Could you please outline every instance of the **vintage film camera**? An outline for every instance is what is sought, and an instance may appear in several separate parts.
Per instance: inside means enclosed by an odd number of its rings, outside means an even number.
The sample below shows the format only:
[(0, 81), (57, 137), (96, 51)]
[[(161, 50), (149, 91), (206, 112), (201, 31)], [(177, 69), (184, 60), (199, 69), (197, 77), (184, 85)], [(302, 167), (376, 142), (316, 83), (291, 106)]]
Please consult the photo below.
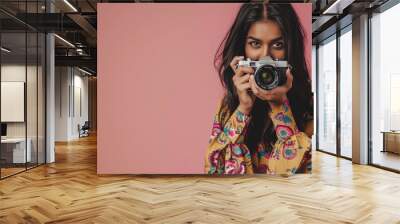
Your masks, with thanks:
[(287, 80), (286, 75), (286, 69), (291, 67), (287, 61), (273, 60), (270, 56), (262, 57), (259, 61), (253, 61), (249, 59), (245, 60), (239, 61), (237, 67), (241, 66), (246, 67), (253, 67), (255, 71), (254, 76), (256, 84), (261, 88), (265, 90), (270, 90), (286, 83)]

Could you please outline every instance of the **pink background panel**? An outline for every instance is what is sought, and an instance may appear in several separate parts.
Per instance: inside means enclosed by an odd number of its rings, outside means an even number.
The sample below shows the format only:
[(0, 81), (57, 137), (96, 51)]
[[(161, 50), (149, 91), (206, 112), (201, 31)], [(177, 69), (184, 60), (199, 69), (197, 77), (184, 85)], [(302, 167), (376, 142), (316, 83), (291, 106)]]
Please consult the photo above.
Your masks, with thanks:
[[(222, 88), (213, 65), (214, 54), (233, 21), (240, 4), (111, 4), (103, 3), (98, 5), (98, 143), (97, 168), (99, 174), (192, 174), (203, 173), (204, 159), (216, 106), (222, 95)], [(305, 4), (295, 9), (302, 15), (303, 25), (310, 34), (311, 26), (311, 4)], [(306, 50), (307, 58), (311, 61), (310, 49)], [(308, 37), (307, 47), (311, 49), (311, 41)]]

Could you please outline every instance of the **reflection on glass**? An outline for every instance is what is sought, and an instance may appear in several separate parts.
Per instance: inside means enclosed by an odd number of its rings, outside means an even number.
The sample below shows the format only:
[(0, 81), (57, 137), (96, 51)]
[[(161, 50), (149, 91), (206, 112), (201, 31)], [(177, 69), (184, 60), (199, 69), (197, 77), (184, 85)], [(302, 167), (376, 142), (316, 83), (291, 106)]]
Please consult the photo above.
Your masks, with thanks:
[(38, 59), (37, 54), (37, 32), (28, 32), (27, 35), (27, 60), (27, 97), (27, 133), (27, 139), (28, 147), (31, 151), (30, 156), (31, 157), (27, 165), (28, 168), (33, 167), (37, 165), (37, 129), (37, 81), (38, 77), (37, 62)]
[(329, 42), (319, 46), (318, 51), (318, 77), (319, 81), (318, 86), (318, 109), (319, 113), (318, 124), (318, 137), (319, 149), (332, 153), (336, 153), (336, 41), (334, 37), (333, 40)]
[[(400, 48), (398, 41), (400, 37), (400, 33), (392, 27), (397, 27), (400, 20), (400, 5), (396, 5), (390, 9), (380, 14), (374, 15), (372, 22), (372, 68), (371, 86), (372, 90), (371, 108), (372, 132), (372, 163), (398, 170), (400, 170), (400, 141), (392, 141), (386, 142), (382, 132), (388, 132), (400, 130), (400, 102), (399, 98), (400, 92), (400, 69), (398, 60), (399, 56)], [(392, 150), (385, 146), (384, 141), (389, 146), (394, 146)], [(395, 151), (399, 148), (399, 152)]]
[(341, 139), (341, 145), (340, 147), (341, 151), (341, 155), (347, 157), (352, 158), (352, 34), (351, 30), (341, 35), (340, 40), (340, 70), (341, 68), (340, 77), (340, 103)]
[[(46, 56), (45, 51), (45, 35), (39, 31), (26, 26), (5, 14), (0, 11), (0, 21), (3, 25), (0, 30), (1, 37), (0, 42), (2, 48), (0, 61), (1, 69), (1, 122), (2, 138), (0, 146), (0, 178), (3, 178), (45, 162), (45, 60)], [(45, 13), (45, 0), (34, 1), (0, 1), (0, 7), (5, 7), (13, 10), (15, 14), (22, 15), (27, 12), (30, 13)]]
[[(27, 119), (26, 123), (27, 127), (27, 137), (26, 141), (28, 146), (27, 149), (30, 150), (30, 157), (27, 163), (27, 168), (35, 167), (38, 162), (38, 143), (37, 139), (38, 125), (38, 67), (38, 35), (36, 30), (32, 30), (28, 28), (26, 36), (27, 40), (27, 68), (26, 85), (27, 97), (26, 101), (27, 107), (26, 106)], [(37, 13), (39, 10), (39, 6), (37, 0), (32, 2), (27, 2), (26, 12), (31, 13)]]
[(9, 50), (9, 52), (3, 51), (1, 53), (1, 121), (6, 130), (4, 131), (1, 142), (1, 151), (2, 171), (1, 169), (2, 178), (25, 170), (26, 162), (31, 160), (30, 159), (31, 152), (29, 147), (26, 143), (26, 123), (24, 115), (25, 109), (26, 74), (26, 37), (25, 33), (1, 33), (1, 45)]

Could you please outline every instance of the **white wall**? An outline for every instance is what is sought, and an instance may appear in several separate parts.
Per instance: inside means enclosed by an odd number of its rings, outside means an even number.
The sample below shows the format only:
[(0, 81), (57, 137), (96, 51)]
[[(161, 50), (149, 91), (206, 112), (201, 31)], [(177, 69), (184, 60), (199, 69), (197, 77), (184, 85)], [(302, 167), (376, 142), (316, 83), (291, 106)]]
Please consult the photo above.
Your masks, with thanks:
[[(7, 65), (2, 65), (1, 68), (1, 81), (17, 81), (26, 82), (25, 77), (26, 73), (25, 68), (26, 70), (25, 65), (11, 64)], [(7, 123), (7, 137), (25, 137), (25, 123), (23, 122), (10, 122), (12, 123)], [(32, 67), (28, 67), (28, 71), (32, 69)], [(28, 72), (29, 75), (32, 72)]]
[(1, 114), (1, 122), (24, 122), (25, 120), (24, 116), (25, 98), (25, 82), (7, 82), (1, 81), (1, 109), (2, 107)]
[(68, 91), (68, 87), (70, 82), (69, 71), (68, 67), (56, 67), (55, 70), (55, 141), (68, 141), (68, 121), (69, 112), (68, 110), (69, 106), (68, 99), (69, 101)]
[[(25, 78), (26, 74), (26, 69), (25, 65), (11, 64), (6, 65), (1, 65), (1, 81), (7, 82), (10, 81), (26, 82)], [(28, 122), (30, 122), (28, 125), (28, 138), (29, 134), (36, 130), (36, 123), (37, 117), (36, 113), (31, 113), (31, 111), (36, 111), (37, 104), (36, 99), (36, 88), (27, 88), (27, 98), (28, 96), (27, 102), (29, 109), (27, 115)], [(7, 122), (7, 137), (25, 137), (25, 122)], [(27, 66), (27, 76), (30, 86), (36, 86), (36, 79), (32, 76), (36, 76), (36, 66)], [(29, 127), (33, 127), (32, 131), (30, 131)], [(31, 122), (35, 122), (35, 125), (31, 124)], [(31, 102), (35, 102), (32, 105)]]
[(74, 84), (74, 94), (73, 99), (75, 100), (74, 104), (73, 102), (74, 108), (72, 108), (72, 118), (71, 123), (72, 131), (71, 133), (74, 138), (77, 138), (79, 134), (78, 131), (78, 124), (83, 125), (85, 121), (88, 121), (88, 77), (86, 76), (84, 77), (80, 75), (83, 73), (78, 73), (78, 76), (76, 73), (77, 70), (75, 70), (74, 81), (73, 86)]
[(88, 119), (88, 77), (75, 68), (69, 67), (56, 67), (55, 100), (55, 140), (58, 141), (67, 141), (79, 138), (78, 128), (78, 124), (83, 125)]

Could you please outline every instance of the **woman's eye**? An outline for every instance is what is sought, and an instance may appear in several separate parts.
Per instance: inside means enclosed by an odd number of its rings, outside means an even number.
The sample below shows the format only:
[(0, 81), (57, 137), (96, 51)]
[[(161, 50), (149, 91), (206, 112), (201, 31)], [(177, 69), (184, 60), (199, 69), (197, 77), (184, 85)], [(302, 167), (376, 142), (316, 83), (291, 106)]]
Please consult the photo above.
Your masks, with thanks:
[(250, 44), (251, 46), (255, 48), (259, 48), (260, 47), (260, 43), (259, 43), (255, 41), (251, 41)]
[(279, 49), (283, 48), (284, 45), (283, 42), (277, 42), (273, 44), (273, 47), (277, 49)]

